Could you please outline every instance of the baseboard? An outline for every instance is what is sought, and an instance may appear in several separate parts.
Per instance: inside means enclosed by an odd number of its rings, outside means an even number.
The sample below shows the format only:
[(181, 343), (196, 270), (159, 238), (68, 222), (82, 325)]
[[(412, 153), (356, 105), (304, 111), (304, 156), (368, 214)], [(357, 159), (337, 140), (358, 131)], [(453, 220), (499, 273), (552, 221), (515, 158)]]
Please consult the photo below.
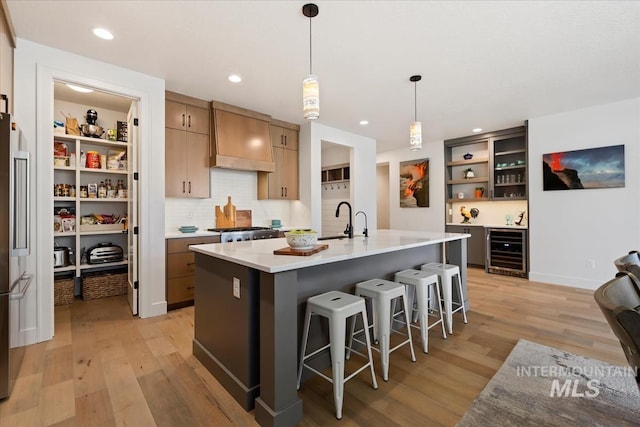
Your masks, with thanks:
[(573, 277), (569, 277), (532, 272), (529, 272), (529, 280), (539, 282), (583, 289), (594, 290), (607, 281), (605, 280), (601, 280), (585, 279)]

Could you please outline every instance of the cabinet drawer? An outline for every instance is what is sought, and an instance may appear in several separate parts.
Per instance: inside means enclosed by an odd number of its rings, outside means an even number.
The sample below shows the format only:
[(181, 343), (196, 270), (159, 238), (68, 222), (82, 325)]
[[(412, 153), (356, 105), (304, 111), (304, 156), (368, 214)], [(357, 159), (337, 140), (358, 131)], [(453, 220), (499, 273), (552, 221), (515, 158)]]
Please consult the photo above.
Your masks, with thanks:
[(167, 239), (167, 254), (185, 252), (190, 252), (188, 246), (191, 245), (199, 244), (220, 243), (220, 236), (203, 236), (199, 237)]
[(185, 277), (170, 279), (167, 282), (167, 303), (172, 304), (185, 301), (194, 300), (194, 289), (195, 285), (194, 276)]
[(174, 278), (193, 275), (195, 270), (195, 254), (192, 252), (187, 252), (185, 253), (169, 254), (167, 257), (167, 278)]

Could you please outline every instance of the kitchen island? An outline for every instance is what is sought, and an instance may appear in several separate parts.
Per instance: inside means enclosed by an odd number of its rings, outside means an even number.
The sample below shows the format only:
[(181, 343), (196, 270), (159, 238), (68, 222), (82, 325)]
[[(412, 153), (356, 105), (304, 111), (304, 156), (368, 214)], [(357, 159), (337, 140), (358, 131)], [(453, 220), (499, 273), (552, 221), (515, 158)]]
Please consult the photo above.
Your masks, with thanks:
[[(460, 266), (465, 302), (469, 304), (466, 294), (466, 241), (468, 234), (389, 230), (375, 230), (370, 237), (323, 241), (329, 248), (311, 256), (274, 255), (273, 251), (287, 246), (285, 238), (190, 246), (195, 253), (196, 273), (193, 353), (247, 411), (255, 408), (255, 416), (258, 423), (265, 426), (293, 426), (302, 420), (302, 402), (296, 390), (299, 345), (306, 300), (311, 296), (331, 290), (352, 292), (357, 282), (375, 278), (393, 279), (394, 272), (408, 268), (418, 268), (422, 263), (447, 261)], [(311, 329), (310, 338), (322, 335), (319, 328)]]

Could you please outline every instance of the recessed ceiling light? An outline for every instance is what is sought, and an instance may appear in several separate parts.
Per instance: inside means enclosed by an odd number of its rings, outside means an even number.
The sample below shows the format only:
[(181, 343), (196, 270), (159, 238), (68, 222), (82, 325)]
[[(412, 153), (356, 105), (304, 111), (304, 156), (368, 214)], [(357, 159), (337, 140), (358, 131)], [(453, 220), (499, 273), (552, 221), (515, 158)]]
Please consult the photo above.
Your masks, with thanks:
[(366, 120), (363, 120), (359, 122), (359, 124), (365, 126), (363, 125), (367, 125), (370, 123)]
[(228, 76), (228, 80), (233, 83), (238, 83), (242, 81), (242, 77), (236, 74), (233, 74)]
[(93, 90), (88, 88), (83, 87), (74, 85), (72, 84), (66, 84), (66, 86), (75, 91), (83, 93), (88, 93), (93, 92)]
[(108, 30), (103, 28), (94, 28), (93, 31), (94, 35), (95, 35), (100, 38), (107, 40), (112, 40), (114, 37), (112, 33)]
[(481, 132), (482, 130), (482, 128), (475, 128), (471, 130), (475, 133)]

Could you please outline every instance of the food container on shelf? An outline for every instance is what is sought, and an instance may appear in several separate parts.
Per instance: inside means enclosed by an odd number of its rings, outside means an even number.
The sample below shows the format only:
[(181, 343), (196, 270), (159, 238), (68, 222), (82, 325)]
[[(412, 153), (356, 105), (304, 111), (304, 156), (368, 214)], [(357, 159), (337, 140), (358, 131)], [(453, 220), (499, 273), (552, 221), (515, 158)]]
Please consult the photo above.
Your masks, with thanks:
[(100, 167), (100, 161), (101, 157), (99, 152), (95, 151), (88, 151), (86, 154), (86, 168), (97, 169), (101, 168)]

